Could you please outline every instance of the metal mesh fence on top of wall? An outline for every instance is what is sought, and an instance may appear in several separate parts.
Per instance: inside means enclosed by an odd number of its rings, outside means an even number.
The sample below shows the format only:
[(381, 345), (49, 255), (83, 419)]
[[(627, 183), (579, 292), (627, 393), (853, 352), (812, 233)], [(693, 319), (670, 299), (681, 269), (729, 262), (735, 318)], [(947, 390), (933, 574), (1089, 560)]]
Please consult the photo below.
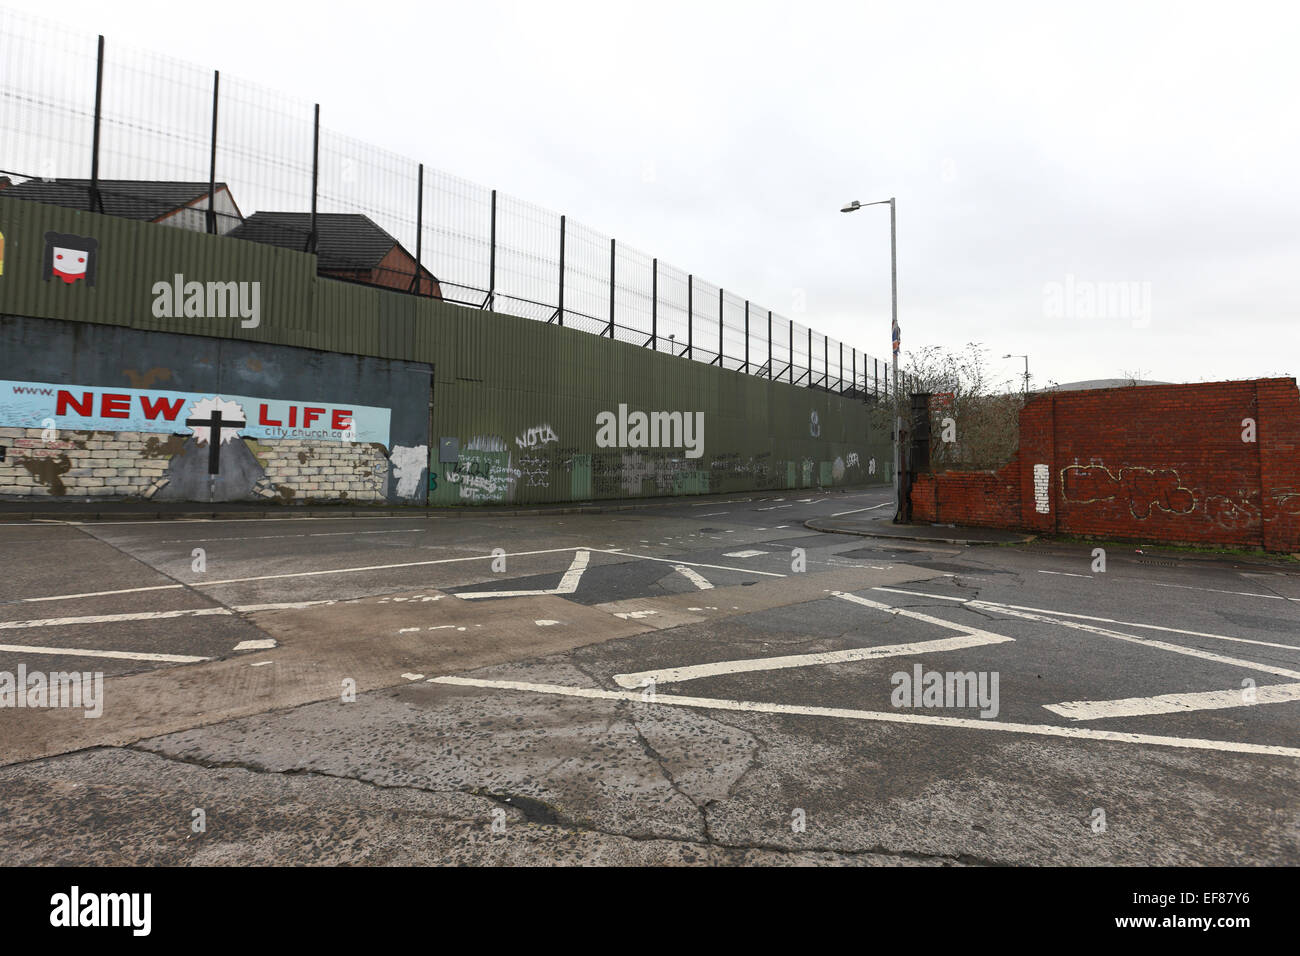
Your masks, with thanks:
[(887, 394), (889, 376), (883, 363), (716, 285), (553, 212), (322, 127), (318, 106), (167, 57), (123, 48), (41, 19), (0, 9), (0, 188), (4, 194), (316, 252), (321, 275), (386, 287), (549, 322), (742, 372), (866, 398)]

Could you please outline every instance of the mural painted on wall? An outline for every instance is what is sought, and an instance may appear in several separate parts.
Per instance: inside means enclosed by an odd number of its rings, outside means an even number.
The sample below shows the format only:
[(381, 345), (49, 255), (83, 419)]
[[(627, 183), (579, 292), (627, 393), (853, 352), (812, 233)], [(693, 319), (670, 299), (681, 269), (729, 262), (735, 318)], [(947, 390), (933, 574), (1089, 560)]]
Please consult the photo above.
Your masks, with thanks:
[(158, 390), (0, 381), (0, 447), (9, 446), (12, 453), (0, 458), (0, 494), (118, 496), (205, 501), (260, 499), (386, 500), (391, 477), (397, 497), (422, 497), (428, 446), (394, 447), (391, 461), (387, 450), (391, 409), (364, 406)]
[(79, 282), (90, 288), (95, 285), (97, 272), (98, 239), (49, 231), (44, 234), (43, 279), (48, 282), (56, 277), (68, 285)]

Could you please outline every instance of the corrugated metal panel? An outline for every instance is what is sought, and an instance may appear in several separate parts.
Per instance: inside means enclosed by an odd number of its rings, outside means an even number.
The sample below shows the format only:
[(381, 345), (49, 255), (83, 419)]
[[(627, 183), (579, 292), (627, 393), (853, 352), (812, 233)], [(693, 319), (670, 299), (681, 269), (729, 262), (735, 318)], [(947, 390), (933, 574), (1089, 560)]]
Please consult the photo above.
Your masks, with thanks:
[[(436, 501), (563, 501), (578, 497), (606, 497), (813, 485), (830, 473), (833, 482), (867, 480), (867, 461), (890, 456), (889, 435), (870, 434), (866, 405), (823, 392), (769, 381), (543, 322), (467, 308), (315, 276), (314, 257), (256, 244), (0, 198), (0, 229), (7, 237), (5, 273), (0, 280), (0, 312), (254, 341), (428, 363), (435, 367), (434, 436), (456, 437), (462, 446), (462, 471), (452, 483), (434, 458)], [(597, 448), (596, 416), (617, 410), (622, 402), (632, 410), (705, 413), (704, 457), (688, 460), (682, 451)], [(188, 280), (258, 282), (261, 290), (261, 326), (243, 330), (237, 318), (154, 316), (151, 289), (179, 272)], [(41, 257), (46, 229), (93, 236), (100, 241), (97, 279), (93, 289), (41, 280)], [(881, 467), (871, 479), (884, 481), (889, 469)], [(411, 395), (411, 402), (427, 402), (427, 395)], [(862, 462), (854, 472), (850, 456)]]

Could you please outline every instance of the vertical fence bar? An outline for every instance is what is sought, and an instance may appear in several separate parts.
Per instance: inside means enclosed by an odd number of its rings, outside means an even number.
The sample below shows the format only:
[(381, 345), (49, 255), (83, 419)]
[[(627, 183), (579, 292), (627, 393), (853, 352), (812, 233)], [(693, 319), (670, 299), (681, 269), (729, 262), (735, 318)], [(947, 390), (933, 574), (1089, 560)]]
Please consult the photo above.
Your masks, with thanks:
[(793, 342), (794, 334), (793, 330), (794, 326), (794, 321), (789, 321), (788, 325), (789, 333), (789, 383), (794, 384), (794, 365)]
[(807, 331), (807, 355), (809, 364), (808, 367), (808, 387), (812, 387), (813, 383), (813, 378), (812, 373), (813, 369), (812, 364), (812, 345), (813, 333), (811, 327)]
[(91, 180), (89, 192), (89, 212), (104, 211), (99, 192), (99, 167), (102, 115), (103, 71), (104, 66), (105, 44), (104, 35), (98, 35), (97, 62), (92, 144)]
[(843, 373), (844, 369), (843, 360), (843, 343), (839, 342), (839, 386), (838, 391), (841, 396), (844, 392), (844, 384)]
[(852, 379), (852, 394), (854, 398), (860, 398), (861, 396), (857, 388), (856, 365), (856, 348), (853, 346), (851, 355), (852, 363), (851, 371)]
[(723, 359), (724, 347), (724, 290), (719, 287), (719, 296), (718, 300), (719, 310), (719, 316), (718, 363), (720, 369), (725, 367)]
[(214, 73), (214, 78), (211, 120), (210, 155), (208, 206), (206, 221), (206, 231), (210, 234), (218, 233), (215, 206), (216, 166), (217, 150), (220, 73), (217, 69)]
[(688, 358), (693, 358), (693, 274), (688, 275), (688, 313), (687, 346), (686, 353)]
[(422, 244), (423, 202), (424, 166), (421, 162), (418, 166), (417, 181), (417, 224), (415, 273), (413, 278), (412, 291), (418, 294), (422, 294)]
[(743, 368), (745, 373), (749, 374), (749, 369), (750, 359), (749, 354), (750, 346), (749, 342), (750, 336), (750, 303), (746, 299), (745, 304), (744, 335), (744, 363)]
[(492, 189), (491, 194), (490, 234), (489, 277), (489, 287), (486, 305), (488, 309), (493, 309), (495, 304), (496, 250), (497, 226), (497, 189)]
[(609, 307), (609, 336), (612, 340), (615, 336), (615, 304), (616, 260), (616, 241), (611, 238), (610, 243), (610, 277), (609, 284), (610, 288)]
[(315, 103), (314, 116), (312, 186), (310, 229), (307, 252), (316, 253), (318, 240), (317, 221), (319, 164), (320, 105)]
[(557, 317), (559, 326), (564, 326), (564, 302), (565, 280), (566, 222), (566, 216), (561, 215), (560, 220), (559, 280)]
[(657, 352), (657, 311), (658, 299), (657, 295), (658, 287), (658, 261), (656, 257), (652, 261), (652, 332), (651, 339), (652, 349)]
[(768, 310), (767, 325), (768, 353), (768, 358), (769, 380), (774, 380), (774, 368), (772, 330), (772, 310)]

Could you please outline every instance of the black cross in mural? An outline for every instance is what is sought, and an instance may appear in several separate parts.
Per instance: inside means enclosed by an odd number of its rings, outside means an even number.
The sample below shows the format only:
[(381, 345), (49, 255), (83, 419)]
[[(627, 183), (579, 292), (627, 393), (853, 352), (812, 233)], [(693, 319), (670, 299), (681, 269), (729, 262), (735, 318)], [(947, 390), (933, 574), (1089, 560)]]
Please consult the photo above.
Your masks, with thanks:
[(209, 439), (209, 475), (215, 475), (219, 473), (219, 461), (222, 433), (223, 429), (236, 430), (245, 427), (246, 421), (223, 421), (222, 412), (218, 409), (213, 411), (210, 418), (206, 420), (194, 418), (186, 419), (186, 425), (192, 428), (198, 426), (210, 428)]

